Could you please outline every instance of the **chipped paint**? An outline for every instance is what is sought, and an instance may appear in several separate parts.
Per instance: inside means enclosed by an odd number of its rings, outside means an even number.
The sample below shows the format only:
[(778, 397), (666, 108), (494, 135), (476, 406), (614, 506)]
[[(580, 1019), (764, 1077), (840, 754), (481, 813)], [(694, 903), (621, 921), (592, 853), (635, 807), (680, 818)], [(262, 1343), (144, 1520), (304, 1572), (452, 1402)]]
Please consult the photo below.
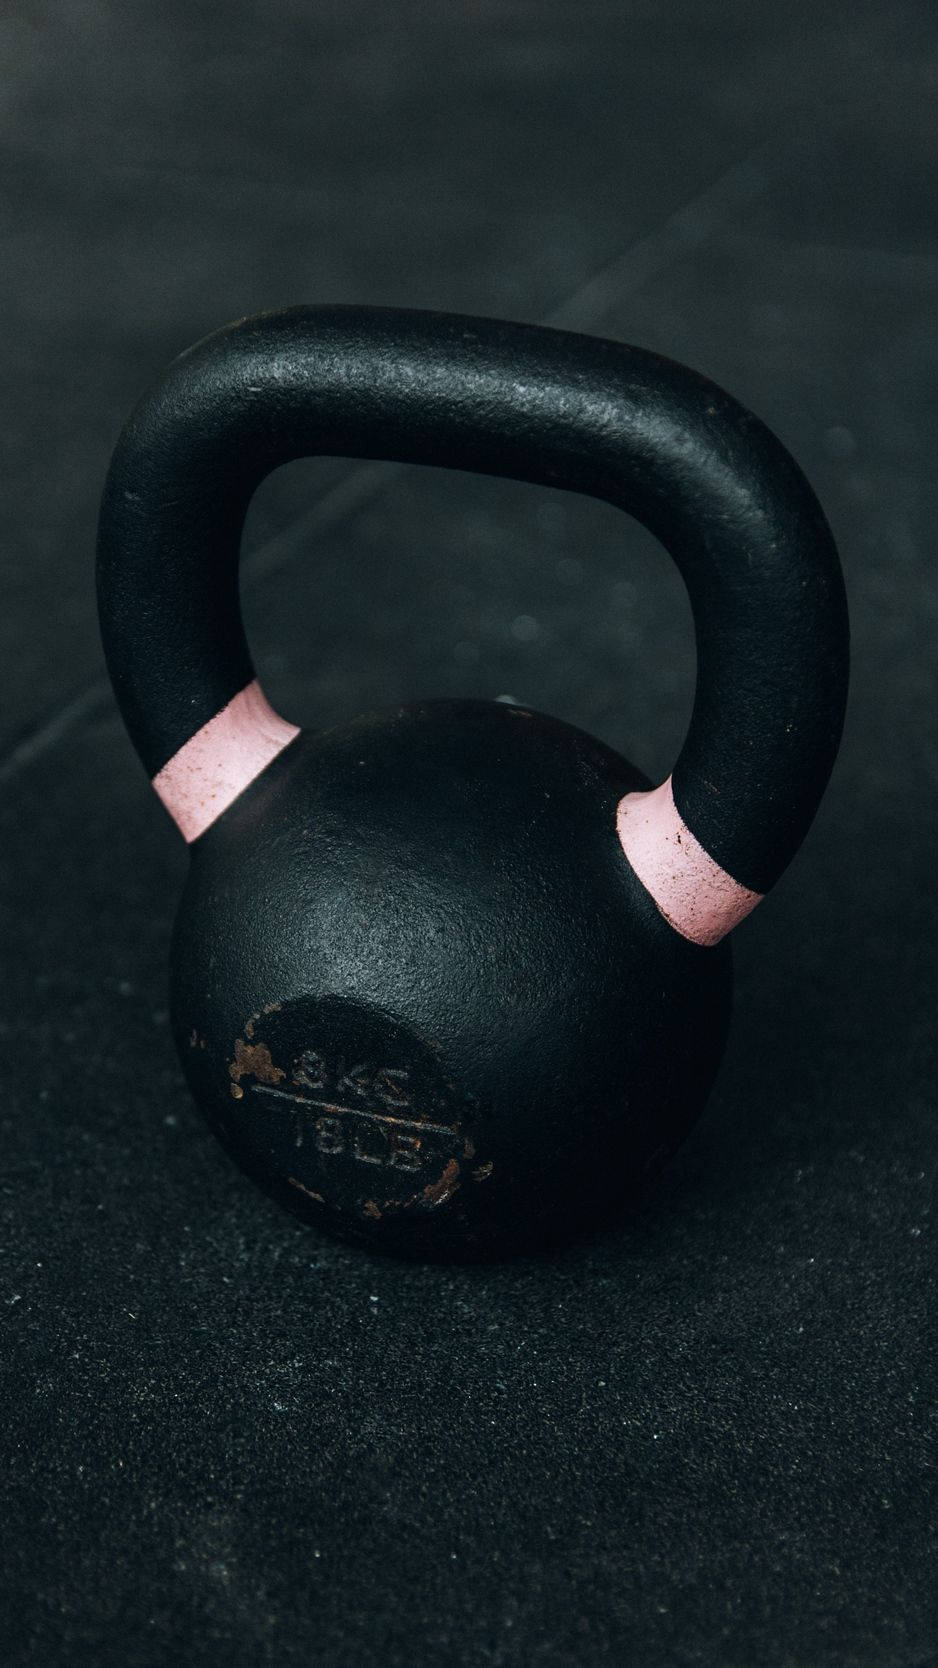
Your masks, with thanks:
[(250, 1015), (244, 1026), (244, 1034), (250, 1040), (254, 1038), (257, 1021), (264, 1015), (269, 1015), (281, 1011), (282, 1007), (282, 1002), (267, 1003)]
[(448, 1200), (460, 1185), (460, 1165), (458, 1159), (452, 1158), (447, 1163), (440, 1177), (436, 1182), (428, 1184), (423, 1190), (422, 1199), (432, 1208), (437, 1208)]
[(292, 1175), (287, 1178), (290, 1185), (303, 1193), (316, 1202), (325, 1204), (325, 1200), (321, 1194), (309, 1188), (297, 1178)]
[(265, 1083), (276, 1084), (285, 1078), (286, 1074), (285, 1070), (275, 1065), (272, 1059), (269, 1047), (263, 1043), (255, 1044), (245, 1043), (238, 1037), (234, 1045), (234, 1059), (229, 1065), (229, 1075), (237, 1087), (243, 1076), (250, 1075)]

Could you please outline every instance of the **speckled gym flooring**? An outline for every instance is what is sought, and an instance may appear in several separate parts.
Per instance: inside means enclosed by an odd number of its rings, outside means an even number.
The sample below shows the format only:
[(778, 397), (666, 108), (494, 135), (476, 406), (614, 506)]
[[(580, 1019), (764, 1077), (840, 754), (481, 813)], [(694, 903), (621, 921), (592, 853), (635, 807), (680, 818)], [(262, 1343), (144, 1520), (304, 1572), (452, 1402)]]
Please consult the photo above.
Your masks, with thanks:
[[(929, 4), (490, 0), (207, 5), (206, 0), (23, 0), (0, 17), (2, 852), (0, 1351), (0, 1657), (6, 1668), (283, 1668), (924, 1668), (936, 1662), (935, 1440), (936, 899), (936, 225), (938, 32)], [(94, 519), (119, 423), (161, 365), (199, 336), (237, 314), (318, 299), (423, 306), (553, 322), (642, 344), (699, 367), (776, 427), (812, 479), (839, 539), (851, 598), (855, 673), (846, 740), (809, 842), (775, 893), (737, 934), (735, 1029), (711, 1107), (653, 1200), (614, 1234), (561, 1256), (478, 1270), (402, 1265), (319, 1239), (258, 1195), (221, 1154), (186, 1093), (167, 1029), (165, 959), (186, 854), (133, 757), (103, 674), (93, 606)], [(687, 722), (694, 674), (689, 612), (675, 571), (651, 539), (607, 506), (504, 482), (327, 460), (293, 465), (265, 484), (251, 510), (244, 565), (245, 604), (261, 675), (282, 711), (313, 725), (421, 694), (513, 695), (595, 731), (657, 779), (668, 772)]]

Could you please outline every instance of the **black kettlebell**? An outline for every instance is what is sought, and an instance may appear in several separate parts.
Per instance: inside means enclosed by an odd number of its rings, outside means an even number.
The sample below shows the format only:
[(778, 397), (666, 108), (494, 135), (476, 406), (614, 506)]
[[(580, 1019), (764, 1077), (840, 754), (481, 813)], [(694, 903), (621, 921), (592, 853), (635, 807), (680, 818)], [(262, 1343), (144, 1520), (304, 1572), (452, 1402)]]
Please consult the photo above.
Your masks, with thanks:
[[(172, 948), (174, 1035), (191, 1088), (218, 1137), (247, 1173), (292, 1211), (347, 1237), (414, 1254), (479, 1256), (559, 1242), (619, 1207), (679, 1144), (702, 1109), (723, 1051), (732, 988), (728, 933), (777, 879), (804, 837), (828, 778), (841, 734), (847, 675), (847, 624), (841, 572), (826, 520), (799, 469), (769, 430), (716, 386), (675, 363), (618, 343), (517, 324), (421, 312), (332, 307), (296, 309), (237, 322), (182, 354), (131, 417), (115, 451), (104, 494), (99, 539), (99, 598), (105, 650), (120, 707), (140, 756), (193, 852)], [(422, 701), (319, 732), (300, 732), (271, 711), (254, 677), (237, 599), (239, 538), (251, 494), (270, 469), (309, 453), (430, 463), (559, 486), (611, 501), (640, 519), (670, 549), (690, 592), (699, 665), (692, 722), (671, 779), (657, 788), (611, 749), (562, 721), (497, 701)]]

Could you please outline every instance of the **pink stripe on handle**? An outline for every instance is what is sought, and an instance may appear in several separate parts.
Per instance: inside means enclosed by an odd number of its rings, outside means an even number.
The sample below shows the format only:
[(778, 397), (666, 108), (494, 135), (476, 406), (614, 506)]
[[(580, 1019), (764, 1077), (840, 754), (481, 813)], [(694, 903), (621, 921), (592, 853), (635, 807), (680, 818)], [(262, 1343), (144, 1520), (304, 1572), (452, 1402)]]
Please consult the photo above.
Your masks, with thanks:
[(189, 844), (204, 832), (287, 745), (299, 734), (298, 728), (282, 719), (270, 706), (257, 680), (249, 684), (179, 749), (152, 780), (154, 788)]
[(682, 820), (676, 808), (670, 779), (650, 792), (634, 792), (623, 797), (617, 808), (617, 828), (622, 849), (638, 878), (654, 900), (660, 912), (682, 936), (700, 945), (715, 945), (759, 903), (763, 895), (741, 886), (710, 857)]

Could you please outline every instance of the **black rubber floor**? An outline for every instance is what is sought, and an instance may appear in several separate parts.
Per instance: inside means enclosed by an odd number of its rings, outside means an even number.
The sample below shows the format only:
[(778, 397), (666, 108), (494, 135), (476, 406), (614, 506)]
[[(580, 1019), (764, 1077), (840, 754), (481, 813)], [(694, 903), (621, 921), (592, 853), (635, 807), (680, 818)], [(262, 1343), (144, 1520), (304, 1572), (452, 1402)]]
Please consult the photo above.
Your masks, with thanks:
[[(0, 17), (2, 586), (2, 1121), (0, 1659), (6, 1665), (562, 1668), (926, 1668), (938, 1660), (934, 1195), (936, 1168), (936, 576), (938, 27), (927, 2), (774, 5), (536, 0), (302, 4), (32, 0)], [(832, 786), (806, 847), (776, 892), (738, 933), (736, 1020), (710, 1111), (651, 1202), (617, 1233), (555, 1259), (468, 1270), (400, 1265), (326, 1242), (279, 1213), (228, 1165), (188, 1099), (168, 1036), (164, 962), (186, 855), (131, 754), (103, 677), (92, 599), (94, 516), (111, 444), (131, 402), (171, 354), (230, 317), (303, 299), (432, 306), (553, 322), (642, 343), (707, 371), (774, 425), (815, 482), (840, 542), (851, 596), (855, 665), (848, 731)], [(292, 466), (264, 486), (251, 513), (244, 591), (258, 663), (272, 697), (291, 717), (317, 725), (418, 694), (513, 695), (595, 731), (657, 779), (670, 769), (689, 711), (694, 667), (689, 615), (676, 575), (654, 543), (610, 508), (506, 483), (330, 461)]]

